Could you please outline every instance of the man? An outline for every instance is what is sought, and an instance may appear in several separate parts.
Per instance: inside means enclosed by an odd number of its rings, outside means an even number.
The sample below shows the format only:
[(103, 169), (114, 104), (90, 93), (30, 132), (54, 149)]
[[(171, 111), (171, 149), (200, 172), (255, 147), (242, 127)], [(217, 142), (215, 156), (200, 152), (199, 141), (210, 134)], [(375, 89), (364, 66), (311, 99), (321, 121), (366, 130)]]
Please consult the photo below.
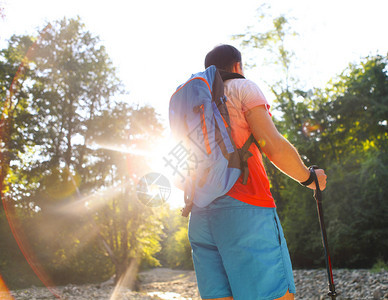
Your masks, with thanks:
[[(200, 294), (203, 299), (248, 300), (271, 299), (294, 299), (295, 288), (290, 258), (280, 222), (277, 215), (275, 203), (270, 191), (270, 185), (263, 165), (261, 153), (253, 143), (249, 149), (253, 156), (248, 159), (249, 173), (248, 182), (244, 186), (241, 177), (226, 195), (218, 198), (205, 208), (193, 205), (189, 225), (189, 238), (193, 252), (193, 258)], [(208, 53), (205, 60), (205, 68), (214, 65), (220, 70), (221, 75), (227, 77), (229, 73), (237, 73), (243, 78), (229, 79), (224, 82), (225, 93), (231, 122), (232, 136), (239, 149), (252, 133), (260, 145), (262, 150), (275, 166), (292, 178), (314, 190), (315, 184), (310, 182), (310, 171), (303, 163), (297, 151), (277, 130), (272, 121), (268, 103), (258, 86), (253, 82), (244, 78), (241, 55), (237, 49), (229, 45), (220, 45)], [(326, 185), (326, 174), (319, 168), (316, 172), (322, 191)]]

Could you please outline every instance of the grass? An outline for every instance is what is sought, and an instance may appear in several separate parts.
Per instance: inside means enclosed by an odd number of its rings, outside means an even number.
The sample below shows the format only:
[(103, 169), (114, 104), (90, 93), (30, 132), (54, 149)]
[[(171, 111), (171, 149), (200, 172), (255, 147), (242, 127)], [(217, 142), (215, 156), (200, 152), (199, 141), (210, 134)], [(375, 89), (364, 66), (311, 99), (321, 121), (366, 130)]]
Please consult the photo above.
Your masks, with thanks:
[(378, 273), (384, 271), (388, 271), (388, 266), (386, 262), (383, 259), (379, 258), (375, 264), (374, 264), (370, 270), (370, 272), (374, 273)]

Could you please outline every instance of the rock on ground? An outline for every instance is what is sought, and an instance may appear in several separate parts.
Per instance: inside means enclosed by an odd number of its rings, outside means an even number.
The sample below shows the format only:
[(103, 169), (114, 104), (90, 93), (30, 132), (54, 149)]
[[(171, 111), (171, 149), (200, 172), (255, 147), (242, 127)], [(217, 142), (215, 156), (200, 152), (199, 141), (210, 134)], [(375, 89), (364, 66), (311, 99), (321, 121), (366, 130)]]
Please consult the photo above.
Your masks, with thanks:
[[(115, 288), (111, 283), (99, 284), (77, 285), (69, 285), (62, 287), (56, 287), (52, 290), (60, 295), (60, 299), (67, 300), (87, 300), (91, 299), (96, 300), (124, 300), (128, 299), (139, 300), (159, 299), (178, 300), (200, 300), (196, 284), (195, 275), (193, 271), (172, 270), (165, 268), (156, 268), (139, 274), (139, 279), (141, 280), (140, 291), (131, 291), (125, 288)], [(378, 273), (372, 273), (367, 270), (341, 270), (334, 270), (334, 280), (336, 289), (339, 293), (337, 300), (388, 300), (388, 271), (382, 271)], [(297, 300), (313, 300), (330, 299), (327, 295), (328, 289), (326, 275), (326, 270), (295, 270), (294, 274), (297, 291), (295, 298)], [(12, 296), (17, 300), (59, 299), (52, 294), (48, 288), (42, 288), (32, 287), (28, 289), (11, 291)], [(0, 299), (4, 300), (13, 299), (0, 294)]]

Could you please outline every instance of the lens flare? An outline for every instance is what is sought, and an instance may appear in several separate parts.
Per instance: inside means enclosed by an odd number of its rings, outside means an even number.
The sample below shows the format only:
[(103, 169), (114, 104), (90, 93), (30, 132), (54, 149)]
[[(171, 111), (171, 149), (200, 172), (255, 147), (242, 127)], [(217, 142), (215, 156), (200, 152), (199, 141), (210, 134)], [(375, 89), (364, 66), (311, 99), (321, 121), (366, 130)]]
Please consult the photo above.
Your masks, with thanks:
[(0, 299), (5, 300), (14, 300), (14, 299), (10, 293), (1, 275), (0, 276)]
[(315, 123), (314, 124), (312, 120), (311, 120), (304, 122), (304, 123), (302, 127), (303, 134), (307, 137), (315, 136), (318, 133), (322, 131), (322, 126), (319, 124)]
[(18, 229), (21, 228), (19, 219), (16, 216), (13, 205), (9, 204), (10, 199), (6, 199), (2, 194), (2, 201), (5, 213), (7, 219), (12, 233), (17, 243), (20, 250), (33, 271), (41, 281), (50, 291), (55, 297), (60, 298), (57, 292), (53, 286), (54, 286), (48, 275), (46, 273), (41, 267), (32, 250), (24, 234)]
[(129, 182), (127, 182), (122, 184), (109, 187), (96, 191), (92, 192), (92, 194), (81, 197), (77, 200), (72, 202), (61, 205), (53, 209), (53, 213), (68, 215), (81, 216), (88, 213), (96, 211), (102, 207), (107, 204), (107, 202), (115, 197), (119, 196), (126, 187), (129, 186)]
[[(169, 152), (173, 149), (173, 145), (172, 145), (170, 140), (164, 139), (165, 140), (153, 141), (152, 148), (148, 145), (147, 148), (141, 148), (133, 147), (125, 145), (117, 145), (109, 143), (97, 142), (99, 143), (94, 142), (94, 143), (90, 145), (96, 149), (103, 149), (115, 151), (127, 154), (127, 167), (129, 175), (135, 178), (142, 176), (150, 172), (164, 172), (165, 170), (166, 164), (163, 158), (167, 156)], [(164, 174), (164, 176), (169, 177), (168, 174)]]
[[(157, 173), (162, 174), (168, 182), (174, 182), (173, 170), (168, 169), (166, 166), (166, 159), (173, 150), (177, 143), (173, 138), (165, 138), (153, 142), (153, 149), (142, 149), (126, 146), (100, 142), (91, 144), (90, 146), (96, 149), (105, 149), (119, 152), (127, 154), (127, 169), (128, 173), (133, 180), (138, 183), (138, 187), (144, 177), (151, 173)], [(184, 205), (183, 192), (173, 185), (168, 188), (169, 194), (168, 196), (164, 195), (160, 199), (164, 198), (161, 202), (169, 204), (171, 207), (176, 208)], [(160, 190), (160, 186), (151, 189), (154, 190), (156, 195), (153, 199), (159, 198), (158, 194)], [(144, 200), (147, 197), (145, 193), (139, 197)], [(265, 142), (260, 142), (261, 145), (265, 145)], [(149, 203), (154, 203), (154, 200)], [(166, 189), (162, 192), (165, 193)]]
[[(6, 217), (13, 235), (23, 255), (34, 272), (42, 282), (56, 298), (60, 298), (57, 293), (52, 287), (53, 285), (48, 275), (42, 269), (34, 254), (32, 253), (31, 248), (24, 234), (19, 230), (20, 226), (20, 222), (17, 218), (12, 201), (13, 200), (3, 194), (7, 189), (4, 185), (7, 174), (7, 169), (10, 159), (5, 156), (5, 152), (1, 150), (0, 155), (2, 163), (0, 177), (0, 194)], [(52, 27), (49, 23), (43, 30), (39, 36), (33, 44), (28, 50), (21, 62), (11, 84), (5, 101), (3, 104), (2, 113), (0, 121), (0, 138), (1, 144), (5, 146), (10, 141), (11, 137), (13, 109), (14, 109), (13, 100), (23, 80), (24, 75), (32, 58), (37, 45), (46, 34), (48, 30)]]
[(142, 177), (139, 181), (137, 188), (137, 196), (140, 201), (147, 206), (156, 207), (164, 204), (168, 199), (171, 193), (171, 189), (169, 181), (166, 177), (159, 173), (149, 173)]
[(115, 300), (122, 299), (120, 292), (122, 288), (126, 288), (133, 289), (135, 284), (137, 271), (139, 267), (139, 263), (140, 259), (134, 258), (129, 265), (125, 271), (119, 279), (110, 298), (110, 300)]

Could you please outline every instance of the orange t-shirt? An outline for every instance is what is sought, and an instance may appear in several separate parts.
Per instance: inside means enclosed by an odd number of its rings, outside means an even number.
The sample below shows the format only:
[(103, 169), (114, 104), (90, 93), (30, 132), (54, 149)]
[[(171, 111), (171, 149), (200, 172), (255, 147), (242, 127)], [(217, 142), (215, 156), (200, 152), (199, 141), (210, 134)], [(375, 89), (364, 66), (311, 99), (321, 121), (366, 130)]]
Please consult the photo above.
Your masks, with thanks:
[[(252, 133), (245, 117), (245, 113), (249, 110), (257, 106), (264, 105), (270, 114), (269, 110), (270, 106), (264, 96), (259, 87), (252, 81), (245, 79), (231, 79), (224, 82), (225, 95), (228, 99), (226, 103), (229, 112), (232, 132), (232, 136), (238, 149), (241, 148)], [(270, 185), (263, 163), (261, 153), (255, 144), (252, 144), (248, 150), (254, 155), (248, 159), (249, 175), (247, 184), (243, 186), (241, 176), (237, 181), (227, 195), (244, 202), (254, 205), (264, 207), (276, 207), (274, 200), (270, 191)]]

